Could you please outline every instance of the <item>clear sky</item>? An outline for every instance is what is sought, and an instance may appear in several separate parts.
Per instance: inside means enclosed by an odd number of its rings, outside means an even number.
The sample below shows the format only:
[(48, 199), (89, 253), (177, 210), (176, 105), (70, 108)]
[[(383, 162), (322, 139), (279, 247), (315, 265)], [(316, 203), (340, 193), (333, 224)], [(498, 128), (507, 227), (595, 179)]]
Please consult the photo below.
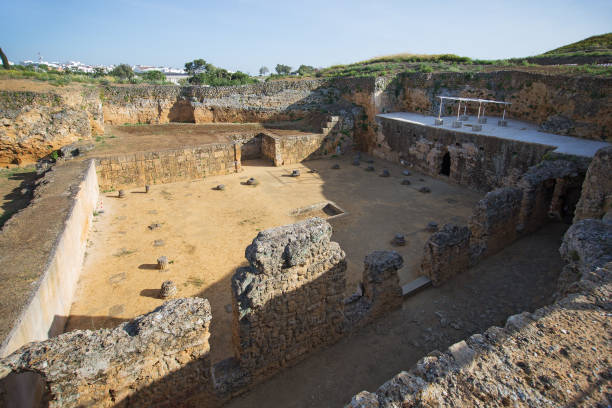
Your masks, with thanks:
[(0, 45), (11, 61), (36, 60), (38, 51), (46, 61), (76, 60), (91, 64), (114, 64), (123, 63), (182, 67), (186, 61), (202, 58), (215, 65), (231, 70), (240, 70), (255, 74), (263, 64), (272, 69), (278, 62), (295, 67), (305, 64), (319, 67), (354, 62), (382, 55), (406, 52), (419, 53), (453, 53), (470, 57), (492, 59), (533, 55), (594, 35), (612, 31), (612, 0), (530, 0), (498, 1), (398, 0), (309, 1), (223, 0), (212, 1), (106, 0), (61, 1), (57, 0), (3, 0), (1, 6)]

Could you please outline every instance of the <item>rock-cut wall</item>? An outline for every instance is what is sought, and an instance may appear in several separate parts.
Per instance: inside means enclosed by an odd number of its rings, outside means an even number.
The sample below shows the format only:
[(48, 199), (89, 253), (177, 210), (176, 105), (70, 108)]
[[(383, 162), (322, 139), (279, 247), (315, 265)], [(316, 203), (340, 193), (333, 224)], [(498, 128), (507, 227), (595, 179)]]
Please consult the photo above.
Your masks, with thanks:
[(57, 149), (81, 139), (88, 139), (93, 135), (103, 133), (103, 123), (102, 106), (96, 89), (84, 88), (78, 91), (40, 92), (18, 91), (0, 91), (0, 150), (0, 165), (12, 164), (24, 164), (31, 163)]

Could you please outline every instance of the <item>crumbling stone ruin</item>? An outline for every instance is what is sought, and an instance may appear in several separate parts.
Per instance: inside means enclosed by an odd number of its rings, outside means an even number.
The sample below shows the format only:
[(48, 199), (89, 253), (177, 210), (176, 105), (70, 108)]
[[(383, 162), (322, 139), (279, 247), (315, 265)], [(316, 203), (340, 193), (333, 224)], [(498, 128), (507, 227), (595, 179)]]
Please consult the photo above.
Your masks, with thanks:
[[(611, 197), (612, 147), (601, 148), (593, 157), (555, 153), (555, 146), (499, 137), (464, 131), (463, 126), (443, 129), (385, 117), (384, 112), (401, 111), (429, 113), (437, 109), (436, 94), (494, 98), (505, 97), (514, 102), (509, 111), (514, 117), (566, 135), (600, 140), (612, 126), (608, 99), (592, 102), (589, 94), (596, 89), (609, 89), (609, 81), (587, 78), (564, 82), (554, 77), (508, 71), (504, 73), (483, 73), (467, 79), (463, 74), (402, 74), (392, 78), (361, 78), (282, 81), (238, 87), (108, 87), (76, 96), (59, 91), (33, 95), (1, 91), (0, 163), (26, 163), (61, 149), (58, 158), (44, 161), (32, 204), (7, 222), (0, 235), (2, 245), (15, 250), (13, 242), (28, 242), (30, 247), (0, 255), (4, 284), (15, 298), (0, 300), (4, 311), (0, 355), (0, 406), (219, 406), (305, 359), (402, 307), (406, 295), (416, 287), (452, 285), (454, 278), (551, 222), (575, 223), (565, 233), (559, 254), (567, 264), (558, 279), (554, 304), (508, 317), (505, 325), (474, 334), (442, 351), (435, 350), (373, 391), (356, 394), (348, 407), (447, 406), (521, 406), (610, 405), (610, 347), (604, 334), (609, 328), (612, 263)], [(342, 177), (353, 171), (421, 197), (436, 197), (444, 183), (454, 183), (484, 194), (470, 215), (442, 220), (427, 217), (411, 231), (393, 230), (380, 238), (380, 248), (368, 251), (359, 281), (339, 244), (331, 239), (335, 219), (313, 218), (260, 231), (244, 252), (248, 265), (237, 269), (231, 279), (232, 302), (221, 310), (232, 323), (232, 357), (212, 363), (209, 341), (214, 316), (208, 300), (199, 297), (172, 299), (185, 290), (171, 274), (179, 266), (165, 256), (141, 266), (166, 276), (160, 290), (159, 280), (147, 296), (166, 300), (161, 307), (113, 328), (62, 333), (87, 245), (87, 236), (101, 191), (120, 198), (123, 206), (135, 201), (128, 188), (144, 189), (151, 201), (159, 190), (150, 186), (242, 172), (245, 160), (256, 160), (276, 166), (290, 166), (308, 159), (335, 158), (317, 170), (282, 169), (289, 183), (307, 182), (308, 177)], [(101, 133), (104, 125), (136, 124), (282, 121), (307, 125), (309, 131), (284, 133), (267, 125), (214, 143), (96, 155), (94, 148), (83, 158), (75, 140)], [(216, 199), (237, 192), (259, 192), (269, 187), (267, 180), (245, 176), (236, 185), (211, 183)], [(417, 233), (428, 239), (413, 260), (400, 256)], [(416, 265), (417, 279), (402, 286), (398, 272), (406, 265)], [(148, 220), (142, 227), (146, 233), (163, 231), (161, 221)], [(570, 94), (585, 99), (580, 108), (567, 103)], [(165, 241), (156, 236), (147, 245), (164, 246)], [(175, 260), (170, 243), (163, 250)], [(351, 164), (343, 156), (357, 152)], [(20, 282), (11, 288), (9, 274)], [(347, 289), (349, 272), (354, 286)], [(38, 229), (28, 228), (34, 220)]]
[(330, 241), (332, 232), (331, 225), (319, 218), (312, 218), (302, 222), (261, 232), (247, 248), (245, 254), (250, 266), (238, 270), (232, 280), (232, 294), (234, 301), (234, 311), (235, 353), (239, 358), (241, 366), (255, 377), (288, 364), (316, 348), (334, 341), (341, 335), (343, 319), (343, 298), (346, 268), (345, 255), (337, 243)]
[(435, 351), (420, 360), (408, 371), (401, 372), (384, 384), (374, 393), (364, 391), (354, 396), (347, 408), (376, 408), (406, 406), (459, 406), (472, 405), (498, 407), (510, 405), (551, 407), (576, 405), (585, 406), (605, 406), (609, 400), (610, 384), (610, 346), (601, 334), (602, 328), (609, 328), (610, 304), (607, 300), (612, 294), (612, 224), (593, 219), (576, 222), (565, 234), (561, 254), (570, 266), (581, 271), (581, 278), (564, 291), (567, 295), (554, 304), (539, 309), (532, 313), (527, 312), (509, 317), (504, 327), (495, 327), (453, 345), (443, 352)]
[(149, 406), (157, 404), (173, 404), (176, 394), (187, 398), (206, 391), (209, 383), (209, 328), (212, 317), (209, 303), (206, 299), (188, 298), (172, 300), (150, 313), (123, 324), (114, 329), (75, 331), (59, 335), (44, 342), (29, 344), (2, 361), (1, 370), (11, 372), (1, 384), (0, 397), (10, 406), (78, 407), (91, 405), (106, 406)]

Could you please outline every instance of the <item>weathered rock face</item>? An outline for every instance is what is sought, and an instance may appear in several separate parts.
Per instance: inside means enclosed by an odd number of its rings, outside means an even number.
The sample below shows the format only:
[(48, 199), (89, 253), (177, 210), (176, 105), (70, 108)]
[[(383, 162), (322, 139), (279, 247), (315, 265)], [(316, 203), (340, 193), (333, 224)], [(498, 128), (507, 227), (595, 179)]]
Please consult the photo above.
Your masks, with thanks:
[[(416, 169), (432, 176), (448, 179), (460, 184), (482, 191), (489, 191), (495, 188), (513, 184), (532, 166), (540, 162), (545, 154), (553, 148), (548, 146), (500, 139), (478, 134), (470, 134), (439, 128), (433, 128), (381, 117), (377, 117), (376, 145), (373, 149), (374, 154), (387, 160), (394, 161), (405, 160)], [(445, 160), (448, 164), (448, 169), (443, 169)]]
[(333, 110), (342, 106), (350, 111), (352, 106), (341, 99), (339, 90), (326, 80), (304, 80), (302, 81), (281, 81), (241, 86), (214, 87), (192, 86), (185, 87), (165, 86), (144, 86), (126, 87), (108, 86), (103, 88), (105, 122), (110, 124), (187, 122), (192, 123), (227, 122), (263, 122), (293, 120), (307, 117), (311, 113), (318, 112), (322, 109)]
[(566, 232), (560, 250), (560, 254), (567, 263), (571, 265), (575, 265), (582, 275), (582, 279), (586, 279), (589, 274), (604, 266), (612, 261), (612, 223), (600, 220), (590, 219), (585, 219), (573, 224)]
[(497, 189), (487, 193), (483, 199), (478, 202), (469, 221), (469, 228), (471, 232), (470, 245), (470, 256), (473, 264), (483, 257), (492, 255), (511, 243), (518, 237), (517, 226), (519, 225), (522, 195), (522, 191), (517, 188), (507, 187)]
[(364, 263), (363, 282), (363, 295), (370, 305), (368, 312), (367, 321), (376, 318), (389, 311), (401, 306), (403, 300), (401, 287), (399, 283), (399, 278), (397, 272), (403, 265), (403, 259), (400, 254), (395, 251), (374, 251), (366, 256)]
[(298, 359), (314, 349), (338, 339), (341, 334), (343, 319), (343, 296), (346, 279), (346, 266), (345, 255), (337, 243), (330, 241), (332, 230), (327, 222), (319, 218), (312, 218), (305, 221), (260, 232), (244, 252), (250, 266), (238, 269), (232, 279), (232, 293), (234, 304), (234, 338), (235, 354), (242, 368), (249, 372), (254, 378), (271, 372)]
[[(612, 225), (599, 220), (585, 220), (577, 223), (566, 233), (561, 253), (575, 251), (585, 273), (581, 281), (575, 284), (570, 294), (557, 302), (531, 313), (526, 312), (509, 317), (504, 328), (492, 327), (482, 334), (476, 334), (465, 340), (453, 345), (443, 352), (435, 351), (423, 358), (407, 371), (403, 371), (385, 383), (374, 393), (363, 391), (356, 395), (346, 407), (353, 408), (385, 408), (427, 406), (446, 407), (468, 406), (501, 407), (512, 405), (529, 407), (588, 406), (605, 406), (609, 404), (611, 364), (608, 357), (612, 352), (608, 339), (601, 333), (609, 330), (611, 322), (612, 262), (600, 254), (610, 254)], [(568, 258), (576, 261), (576, 254)]]
[(445, 224), (442, 229), (431, 236), (426, 243), (424, 249), (424, 255), (421, 267), (422, 273), (430, 278), (434, 286), (438, 286), (445, 282), (454, 276), (467, 270), (470, 264), (470, 253), (469, 249), (470, 239), (470, 229), (467, 227), (463, 227), (451, 224)]
[(86, 139), (102, 131), (102, 113), (101, 104), (96, 93), (85, 89), (81, 93), (73, 95), (45, 93), (0, 91), (0, 149), (0, 164), (17, 163), (15, 164), (31, 163), (57, 149), (81, 139)]
[(584, 174), (576, 163), (565, 160), (545, 160), (535, 166), (529, 168), (516, 184), (523, 192), (520, 220), (518, 228), (523, 233), (531, 232), (537, 230), (550, 218), (558, 218), (562, 219), (574, 213), (574, 209), (579, 197), (580, 187), (584, 178)]
[[(432, 74), (416, 73), (401, 74), (395, 78), (389, 78), (381, 86), (376, 103), (378, 112), (406, 111), (437, 115), (439, 107), (438, 95), (501, 100), (513, 103), (507, 109), (507, 114), (512, 118), (538, 124), (545, 130), (561, 134), (599, 140), (609, 139), (609, 130), (612, 126), (612, 81), (608, 78), (551, 75), (506, 70), (497, 72), (481, 73), (436, 73)], [(448, 114), (457, 110), (456, 104), (445, 102), (443, 113)], [(501, 107), (487, 107), (487, 114), (501, 116)]]
[[(150, 406), (160, 404), (174, 405), (177, 400), (183, 401), (201, 396), (199, 401), (206, 401), (210, 385), (208, 374), (210, 368), (208, 343), (211, 312), (208, 300), (199, 298), (173, 299), (152, 312), (125, 323), (114, 329), (75, 331), (63, 334), (45, 341), (28, 344), (0, 362), (4, 374), (0, 384), (0, 400), (8, 405), (23, 406), (18, 385), (34, 378), (42, 389), (41, 401), (51, 407), (104, 406)], [(32, 398), (32, 387), (26, 396)], [(34, 373), (20, 377), (21, 373)]]
[(601, 218), (607, 213), (612, 213), (612, 147), (607, 147), (597, 151), (588, 169), (582, 188), (582, 194), (576, 208), (575, 221), (587, 218)]

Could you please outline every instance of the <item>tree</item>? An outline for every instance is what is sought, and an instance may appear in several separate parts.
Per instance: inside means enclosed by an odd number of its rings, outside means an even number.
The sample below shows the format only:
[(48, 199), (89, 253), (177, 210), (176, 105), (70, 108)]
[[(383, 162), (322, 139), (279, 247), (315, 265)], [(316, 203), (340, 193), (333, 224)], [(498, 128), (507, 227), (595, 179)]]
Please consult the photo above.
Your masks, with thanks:
[(291, 67), (287, 65), (279, 64), (277, 64), (275, 68), (276, 72), (280, 75), (289, 75), (291, 71)]
[(315, 68), (311, 66), (304, 65), (300, 65), (300, 66), (296, 72), (301, 76), (310, 75), (314, 74), (315, 72)]
[(194, 75), (202, 72), (207, 71), (212, 68), (214, 68), (215, 67), (210, 64), (209, 64), (203, 59), (196, 59), (192, 61), (185, 63), (185, 71), (190, 75)]
[(121, 79), (131, 79), (134, 77), (134, 73), (130, 65), (125, 64), (121, 64), (117, 66), (110, 72), (110, 75), (117, 77)]
[(269, 74), (269, 70), (266, 66), (262, 66), (259, 70), (260, 77), (261, 76), (263, 76), (267, 74), (268, 72)]
[(8, 60), (5, 54), (1, 48), (0, 49), (0, 58), (1, 58), (4, 69), (10, 69), (10, 65)]
[(162, 82), (166, 81), (166, 77), (161, 71), (155, 70), (150, 70), (152, 71), (148, 71), (143, 74), (142, 75), (143, 80), (147, 81)]

